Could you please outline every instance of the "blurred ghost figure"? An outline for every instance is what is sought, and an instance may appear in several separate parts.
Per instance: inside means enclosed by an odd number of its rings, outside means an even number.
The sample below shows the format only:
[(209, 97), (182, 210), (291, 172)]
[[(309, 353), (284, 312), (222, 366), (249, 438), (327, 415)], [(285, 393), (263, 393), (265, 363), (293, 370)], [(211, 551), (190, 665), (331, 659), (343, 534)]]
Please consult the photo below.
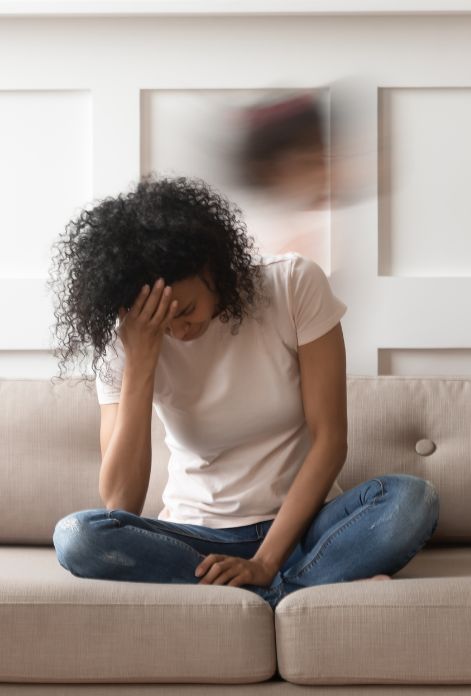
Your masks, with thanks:
[(285, 199), (301, 210), (323, 207), (328, 200), (328, 186), (326, 118), (323, 106), (313, 95), (305, 92), (270, 100), (255, 104), (241, 112), (241, 141), (238, 156), (238, 182), (243, 187), (250, 187), (264, 195), (268, 193), (275, 198)]
[(234, 162), (239, 187), (252, 189), (256, 193), (285, 199), (300, 210), (322, 209), (326, 206), (344, 208), (364, 201), (377, 194), (377, 167), (383, 165), (387, 133), (377, 134), (377, 106), (367, 105), (367, 100), (376, 94), (367, 78), (353, 75), (341, 78), (314, 90), (271, 90), (269, 96), (239, 109), (238, 118), (232, 122), (239, 124), (238, 149), (235, 153)]
[(227, 186), (242, 209), (250, 233), (254, 236), (261, 253), (278, 254), (294, 251), (315, 259), (328, 273), (330, 261), (329, 240), (329, 186), (327, 114), (324, 104), (325, 95), (314, 95), (312, 90), (269, 89), (269, 95), (254, 101), (253, 95), (245, 93), (237, 105), (227, 106), (222, 120), (225, 124), (225, 146), (218, 151), (224, 155)]
[(225, 144), (218, 152), (226, 167), (227, 183), (244, 212), (249, 231), (253, 233), (262, 252), (277, 254), (296, 251), (314, 259), (330, 274), (330, 215), (332, 210), (346, 208), (389, 194), (384, 168), (387, 158), (383, 155), (388, 133), (384, 129), (378, 134), (378, 112), (376, 102), (367, 101), (376, 98), (376, 87), (365, 77), (350, 75), (314, 89), (271, 89), (256, 99), (246, 93), (237, 105), (228, 106), (220, 113), (219, 126), (223, 125)]

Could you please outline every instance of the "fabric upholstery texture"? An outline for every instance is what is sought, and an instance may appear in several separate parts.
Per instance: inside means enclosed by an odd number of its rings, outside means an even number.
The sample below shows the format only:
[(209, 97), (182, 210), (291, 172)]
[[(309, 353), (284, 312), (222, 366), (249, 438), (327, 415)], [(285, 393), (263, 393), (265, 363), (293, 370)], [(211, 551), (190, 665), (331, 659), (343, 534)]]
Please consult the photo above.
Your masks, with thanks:
[[(73, 511), (103, 506), (98, 494), (100, 414), (93, 383), (88, 388), (72, 378), (54, 387), (46, 380), (0, 380), (0, 491), (0, 694), (63, 694), (195, 694), (223, 692), (227, 694), (298, 694), (345, 693), (354, 694), (367, 689), (373, 694), (401, 685), (401, 694), (438, 693), (471, 694), (471, 512), (469, 503), (471, 487), (471, 379), (439, 378), (349, 376), (348, 381), (349, 452), (338, 481), (344, 491), (366, 479), (392, 473), (408, 473), (433, 481), (440, 497), (440, 521), (432, 540), (391, 581), (339, 583), (306, 588), (285, 596), (273, 612), (267, 603), (252, 592), (236, 587), (117, 582), (76, 578), (58, 564), (51, 537), (56, 521)], [(168, 458), (162, 427), (154, 413), (152, 428), (153, 464), (148, 494), (142, 515), (158, 517)], [(435, 446), (418, 445), (424, 439)]]

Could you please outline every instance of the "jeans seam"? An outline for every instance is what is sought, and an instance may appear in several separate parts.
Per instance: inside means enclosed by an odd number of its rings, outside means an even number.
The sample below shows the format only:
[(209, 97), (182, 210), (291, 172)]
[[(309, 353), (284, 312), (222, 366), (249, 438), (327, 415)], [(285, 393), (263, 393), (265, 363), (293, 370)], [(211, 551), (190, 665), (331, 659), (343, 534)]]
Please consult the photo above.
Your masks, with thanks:
[(311, 567), (316, 564), (318, 560), (323, 554), (324, 549), (345, 529), (349, 527), (375, 504), (374, 501), (368, 505), (363, 507), (359, 514), (356, 515), (343, 525), (339, 528), (332, 534), (326, 540), (316, 555), (314, 559), (313, 559), (297, 573), (295, 577), (298, 577), (303, 575), (310, 570)]
[[(238, 544), (247, 542), (250, 543), (256, 542), (261, 539), (258, 537), (251, 539), (223, 540), (225, 539), (214, 539), (178, 530), (172, 531), (172, 533), (195, 539), (212, 543), (233, 544)], [(165, 534), (165, 532), (156, 530), (158, 534), (159, 533)]]
[[(381, 487), (381, 496), (382, 498), (384, 494), (384, 490), (383, 483), (380, 478), (376, 478), (372, 480), (379, 482)], [(375, 495), (372, 502), (375, 503), (378, 496), (378, 495), (379, 494)]]
[[(223, 540), (225, 539), (212, 539), (189, 532), (188, 532), (177, 527), (171, 530), (171, 533), (189, 538), (212, 543), (233, 544), (238, 544), (247, 542), (251, 543), (261, 541), (259, 536), (249, 539)], [(113, 512), (119, 511), (119, 509), (115, 509), (107, 511), (107, 518), (115, 521), (119, 526), (123, 523), (118, 519), (111, 516)], [(169, 536), (170, 532), (167, 535), (167, 530), (161, 529), (156, 529), (154, 530), (142, 530), (152, 533), (156, 533)], [(131, 526), (135, 529), (139, 530), (143, 528), (133, 525), (124, 525), (127, 526)]]

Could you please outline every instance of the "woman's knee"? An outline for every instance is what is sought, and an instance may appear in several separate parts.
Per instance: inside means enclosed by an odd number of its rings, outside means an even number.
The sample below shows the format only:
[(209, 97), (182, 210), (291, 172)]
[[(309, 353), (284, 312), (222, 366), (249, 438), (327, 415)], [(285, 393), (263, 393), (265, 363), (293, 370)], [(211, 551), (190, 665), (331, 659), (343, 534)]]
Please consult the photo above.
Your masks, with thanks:
[(93, 523), (109, 518), (109, 511), (105, 508), (99, 508), (97, 509), (87, 509), (71, 513), (62, 518), (56, 523), (53, 536), (58, 536), (70, 538), (74, 538), (88, 534), (96, 527)]
[(431, 537), (438, 524), (440, 504), (438, 492), (434, 484), (429, 480), (409, 474), (400, 474), (389, 477), (387, 476), (380, 477), (387, 488), (389, 479), (389, 485), (394, 489), (398, 502), (398, 510), (404, 514), (407, 513), (407, 517), (410, 523), (416, 521), (418, 529), (418, 533), (428, 531)]
[(97, 533), (100, 529), (100, 525), (95, 524), (100, 521), (108, 519), (108, 510), (103, 508), (97, 509), (89, 509), (71, 513), (58, 521), (55, 526), (52, 539), (56, 552), (59, 561), (62, 566), (73, 572), (73, 567), (80, 562), (80, 559), (89, 555), (88, 551), (93, 543)]

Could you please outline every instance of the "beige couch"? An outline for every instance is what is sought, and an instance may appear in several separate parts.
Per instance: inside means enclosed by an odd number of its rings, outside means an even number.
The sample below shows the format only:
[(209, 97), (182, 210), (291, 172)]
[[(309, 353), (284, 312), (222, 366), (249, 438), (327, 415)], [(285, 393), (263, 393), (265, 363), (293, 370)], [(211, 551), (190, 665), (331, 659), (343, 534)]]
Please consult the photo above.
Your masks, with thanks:
[[(139, 583), (75, 578), (58, 563), (51, 537), (57, 521), (72, 511), (103, 506), (98, 494), (99, 451), (99, 409), (94, 388), (72, 379), (52, 387), (48, 380), (0, 380), (1, 487), (0, 526), (0, 694), (139, 695), (225, 694), (230, 695), (380, 694), (399, 690), (401, 694), (471, 694), (471, 378), (357, 377), (348, 377), (349, 453), (338, 480), (344, 491), (366, 479), (389, 473), (410, 473), (433, 481), (440, 495), (440, 522), (430, 542), (391, 580), (379, 582), (345, 582), (303, 589), (286, 596), (273, 611), (261, 597), (247, 590), (230, 586)], [(162, 505), (161, 494), (166, 478), (167, 450), (160, 421), (153, 415), (153, 467), (144, 516), (156, 517)]]

